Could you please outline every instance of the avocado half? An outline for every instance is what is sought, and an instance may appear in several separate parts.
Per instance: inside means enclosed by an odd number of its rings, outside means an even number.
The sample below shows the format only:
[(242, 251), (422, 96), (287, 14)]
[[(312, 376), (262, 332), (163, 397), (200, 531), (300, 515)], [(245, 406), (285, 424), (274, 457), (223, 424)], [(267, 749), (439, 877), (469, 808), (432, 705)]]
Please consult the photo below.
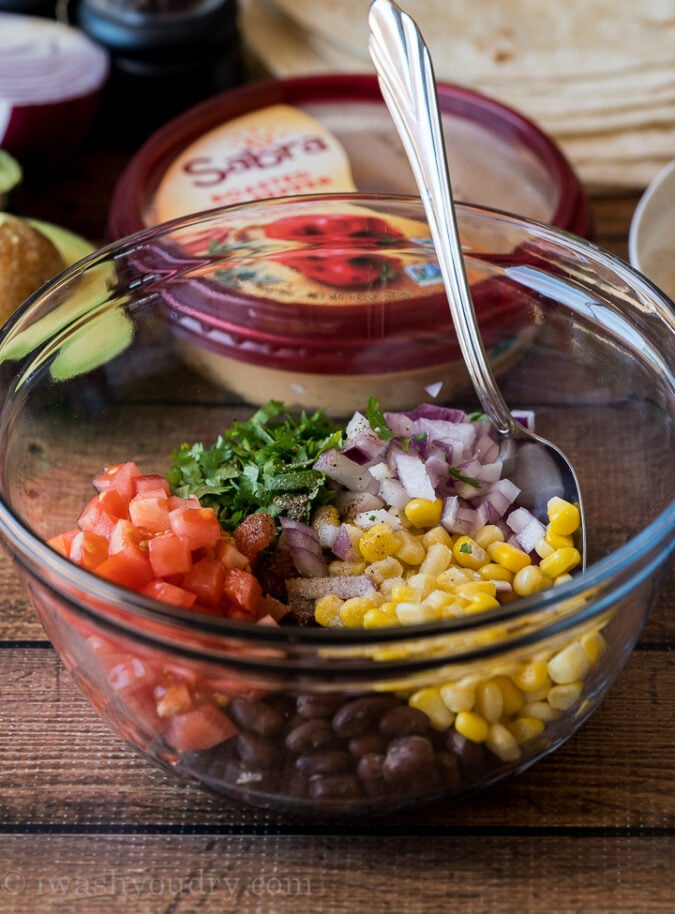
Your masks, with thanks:
[[(89, 266), (81, 277), (73, 279), (63, 302), (43, 317), (23, 328), (19, 324), (0, 345), (0, 362), (19, 360), (68, 328), (68, 337), (62, 341), (55, 356), (51, 353), (52, 363), (49, 371), (55, 379), (61, 380), (88, 372), (106, 363), (119, 354), (132, 342), (134, 334), (133, 325), (124, 310), (124, 300), (115, 301), (111, 293), (114, 276), (113, 266), (108, 263)], [(30, 225), (50, 240), (59, 253), (66, 269), (95, 251), (94, 246), (83, 238), (59, 226), (39, 220), (27, 219)], [(30, 369), (35, 369), (45, 356), (38, 354)]]

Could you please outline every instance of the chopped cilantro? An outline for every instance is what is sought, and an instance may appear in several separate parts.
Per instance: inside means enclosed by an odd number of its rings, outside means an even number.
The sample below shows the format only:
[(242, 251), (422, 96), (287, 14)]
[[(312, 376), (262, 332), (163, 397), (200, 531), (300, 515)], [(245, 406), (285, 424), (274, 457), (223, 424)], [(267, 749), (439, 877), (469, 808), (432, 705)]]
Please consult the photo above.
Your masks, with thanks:
[(389, 426), (377, 399), (373, 397), (369, 397), (365, 416), (371, 428), (380, 439), (384, 441), (391, 440), (395, 435)]
[(480, 411), (478, 411), (467, 414), (467, 420), (469, 421), (476, 422), (486, 420), (489, 418), (485, 413)]
[(470, 543), (466, 542), (461, 544), (459, 548), (459, 552), (462, 553), (472, 554), (472, 547)]
[(281, 401), (269, 401), (245, 422), (237, 421), (220, 436), (210, 449), (201, 443), (185, 444), (172, 452), (172, 463), (167, 475), (172, 491), (183, 498), (194, 494), (203, 505), (214, 509), (223, 528), (231, 531), (248, 515), (264, 511), (275, 517), (283, 514), (308, 522), (313, 507), (334, 501), (332, 490), (326, 486), (327, 476), (312, 467), (323, 451), (341, 445), (342, 429), (319, 411), (309, 415), (303, 412), (297, 417), (286, 411)]
[(452, 476), (457, 480), (466, 484), (474, 488), (481, 488), (481, 483), (477, 480), (475, 478), (462, 475), (458, 469), (454, 467), (449, 467), (449, 471)]

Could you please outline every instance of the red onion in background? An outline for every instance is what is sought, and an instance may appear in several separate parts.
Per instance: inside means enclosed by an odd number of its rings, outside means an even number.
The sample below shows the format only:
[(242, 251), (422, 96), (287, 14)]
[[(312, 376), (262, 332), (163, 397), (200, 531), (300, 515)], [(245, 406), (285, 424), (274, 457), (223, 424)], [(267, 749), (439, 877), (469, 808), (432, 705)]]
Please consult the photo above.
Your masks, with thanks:
[(108, 53), (72, 26), (34, 16), (0, 13), (0, 145), (21, 160), (39, 159), (43, 166), (55, 158), (60, 159), (77, 148), (84, 138), (95, 116), (109, 71)]

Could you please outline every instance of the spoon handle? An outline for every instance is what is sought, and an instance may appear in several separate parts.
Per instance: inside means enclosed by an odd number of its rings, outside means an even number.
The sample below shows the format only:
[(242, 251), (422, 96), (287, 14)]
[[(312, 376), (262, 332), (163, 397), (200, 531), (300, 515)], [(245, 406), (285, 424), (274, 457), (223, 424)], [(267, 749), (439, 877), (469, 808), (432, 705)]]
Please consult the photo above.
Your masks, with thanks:
[(414, 20), (390, 0), (373, 0), (369, 10), (369, 51), (377, 73), (382, 94), (404, 144), (424, 206), (448, 297), (449, 306), (461, 352), (483, 410), (501, 435), (514, 435), (517, 431), (517, 425), (497, 385), (482, 342), (465, 269), (447, 165), (446, 153), (433, 68), (428, 50)]

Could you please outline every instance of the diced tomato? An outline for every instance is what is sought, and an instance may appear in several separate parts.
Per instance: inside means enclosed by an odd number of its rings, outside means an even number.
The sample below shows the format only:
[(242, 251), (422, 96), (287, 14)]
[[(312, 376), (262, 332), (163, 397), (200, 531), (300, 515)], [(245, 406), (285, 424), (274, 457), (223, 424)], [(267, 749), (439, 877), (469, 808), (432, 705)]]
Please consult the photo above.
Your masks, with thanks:
[(183, 713), (191, 709), (194, 703), (193, 697), (186, 683), (180, 682), (174, 682), (167, 684), (160, 684), (154, 687), (154, 696), (156, 700), (156, 710), (160, 717), (168, 717)]
[(169, 529), (169, 512), (167, 496), (162, 495), (158, 497), (154, 496), (140, 495), (134, 497), (129, 503), (129, 516), (133, 524), (137, 527), (152, 533), (163, 533)]
[(148, 540), (148, 551), (150, 562), (156, 577), (166, 577), (185, 574), (191, 569), (193, 564), (192, 553), (189, 542), (183, 537), (170, 532), (157, 535)]
[(117, 491), (127, 503), (135, 493), (134, 479), (142, 474), (133, 460), (125, 463), (106, 466), (102, 472), (94, 479), (94, 486), (100, 492), (112, 490)]
[(109, 545), (108, 539), (96, 533), (87, 530), (77, 532), (71, 541), (68, 557), (77, 564), (89, 570), (95, 570), (108, 556)]
[(274, 597), (268, 594), (264, 594), (261, 599), (259, 605), (259, 611), (267, 615), (260, 618), (259, 622), (263, 622), (264, 618), (271, 618), (278, 623), (283, 618), (290, 612), (289, 607)]
[(111, 555), (121, 551), (130, 546), (143, 549), (147, 548), (143, 544), (147, 542), (148, 538), (147, 532), (141, 531), (132, 524), (130, 520), (124, 519), (119, 519), (110, 534), (110, 544), (109, 551)]
[(255, 576), (249, 572), (236, 568), (229, 568), (225, 570), (224, 593), (229, 605), (257, 617), (259, 611), (262, 594), (262, 588)]
[(214, 553), (221, 561), (225, 567), (234, 567), (244, 569), (249, 568), (249, 560), (246, 555), (239, 551), (232, 537), (224, 533), (214, 547)]
[(134, 495), (158, 496), (163, 495), (168, 498), (170, 495), (170, 487), (167, 479), (158, 474), (144, 474), (134, 478)]
[(133, 741), (138, 742), (138, 735), (134, 728), (140, 726), (144, 732), (152, 737), (162, 733), (166, 726), (166, 721), (159, 716), (156, 710), (156, 705), (151, 684), (136, 690), (125, 692), (121, 698), (124, 713), (131, 717), (134, 722), (135, 727), (131, 730), (123, 720), (118, 721), (122, 733), (127, 735)]
[(199, 508), (175, 509), (169, 512), (170, 525), (173, 532), (187, 539), (193, 551), (204, 547), (211, 547), (217, 543), (221, 535), (220, 524), (212, 508)]
[(110, 581), (133, 590), (140, 590), (155, 577), (146, 552), (135, 546), (128, 546), (110, 556), (96, 567), (96, 573)]
[(166, 742), (180, 753), (208, 749), (233, 737), (238, 733), (238, 729), (226, 715), (212, 704), (205, 704), (186, 712), (173, 716), (169, 720), (165, 733)]
[(185, 498), (175, 495), (169, 495), (169, 507), (171, 511), (176, 510), (185, 510), (189, 508), (200, 508), (200, 503), (196, 496), (192, 495)]
[(113, 666), (108, 672), (107, 678), (114, 691), (118, 692), (141, 687), (152, 683), (156, 677), (156, 670), (150, 665), (145, 663), (137, 657), (129, 657)]
[(273, 517), (265, 512), (249, 515), (238, 527), (234, 533), (235, 543), (240, 552), (252, 559), (262, 550), (273, 542), (276, 535), (276, 526)]
[(182, 576), (180, 586), (196, 595), (197, 601), (202, 606), (212, 609), (219, 609), (221, 605), (225, 586), (226, 569), (218, 558), (205, 557), (198, 560), (186, 574)]
[(70, 547), (75, 536), (80, 532), (79, 528), (74, 528), (59, 535), (57, 535), (51, 538), (47, 541), (50, 546), (65, 557), (70, 557)]
[(87, 530), (109, 538), (113, 528), (119, 518), (129, 518), (128, 505), (119, 493), (113, 490), (108, 490), (94, 496), (85, 507), (78, 519), (78, 525), (81, 530)]
[(158, 579), (154, 579), (142, 588), (142, 593), (158, 601), (187, 608), (192, 608), (196, 600), (196, 595), (172, 583)]

